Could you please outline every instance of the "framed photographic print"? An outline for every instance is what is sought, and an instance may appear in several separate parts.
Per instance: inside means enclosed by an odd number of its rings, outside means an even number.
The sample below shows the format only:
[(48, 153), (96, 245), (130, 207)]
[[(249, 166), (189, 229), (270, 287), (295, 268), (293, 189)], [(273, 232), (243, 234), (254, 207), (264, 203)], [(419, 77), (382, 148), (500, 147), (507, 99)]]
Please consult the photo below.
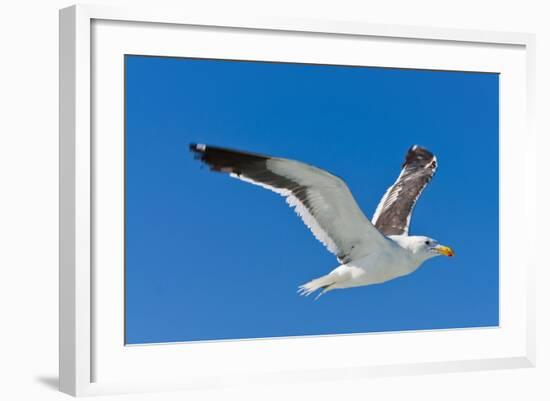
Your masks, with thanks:
[(60, 213), (60, 388), (66, 393), (82, 395), (317, 380), (533, 366), (534, 362), (533, 268), (536, 260), (524, 235), (534, 226), (533, 133), (530, 127), (532, 105), (534, 41), (533, 35), (339, 22), (189, 15), (144, 9), (114, 9), (102, 6), (73, 6), (60, 12)]

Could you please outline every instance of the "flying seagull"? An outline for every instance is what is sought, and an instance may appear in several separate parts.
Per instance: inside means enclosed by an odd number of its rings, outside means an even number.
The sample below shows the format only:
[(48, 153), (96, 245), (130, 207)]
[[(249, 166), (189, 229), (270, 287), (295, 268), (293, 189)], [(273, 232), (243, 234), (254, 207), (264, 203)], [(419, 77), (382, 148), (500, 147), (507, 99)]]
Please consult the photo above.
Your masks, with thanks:
[(371, 222), (362, 212), (345, 182), (327, 171), (299, 161), (234, 150), (202, 144), (190, 144), (190, 149), (198, 159), (210, 167), (212, 171), (226, 173), (232, 177), (270, 190), (284, 197), (313, 234), (337, 259), (340, 265), (328, 274), (299, 286), (298, 293), (306, 296), (318, 290), (318, 296), (332, 290), (382, 283), (415, 272), (426, 260), (439, 255), (454, 256), (453, 250), (426, 236), (409, 236), (409, 228), (411, 215), (417, 200), (434, 175), (437, 167), (436, 157), (427, 149), (414, 145), (408, 150), (400, 174), (394, 184), (388, 188), (377, 207)]

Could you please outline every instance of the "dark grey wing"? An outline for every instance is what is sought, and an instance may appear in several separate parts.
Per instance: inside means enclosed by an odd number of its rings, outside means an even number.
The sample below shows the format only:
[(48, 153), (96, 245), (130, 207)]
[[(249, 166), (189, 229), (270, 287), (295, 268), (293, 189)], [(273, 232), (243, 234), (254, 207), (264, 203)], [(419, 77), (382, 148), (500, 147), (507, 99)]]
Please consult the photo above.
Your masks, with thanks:
[(191, 144), (190, 149), (198, 159), (209, 166), (211, 170), (228, 174), (232, 177), (273, 191), (286, 198), (287, 203), (292, 207), (317, 239), (326, 246), (329, 251), (336, 255), (342, 264), (390, 246), (389, 241), (373, 226), (360, 209), (344, 181), (329, 172), (307, 164), (292, 160), (233, 150), (201, 144)]
[(419, 146), (415, 145), (409, 149), (402, 167), (402, 171), (396, 181), (386, 192), (378, 205), (373, 217), (372, 222), (379, 231), (386, 235), (397, 235), (408, 234), (411, 216), (416, 202), (423, 191), (434, 175), (437, 167), (437, 158), (428, 150)]

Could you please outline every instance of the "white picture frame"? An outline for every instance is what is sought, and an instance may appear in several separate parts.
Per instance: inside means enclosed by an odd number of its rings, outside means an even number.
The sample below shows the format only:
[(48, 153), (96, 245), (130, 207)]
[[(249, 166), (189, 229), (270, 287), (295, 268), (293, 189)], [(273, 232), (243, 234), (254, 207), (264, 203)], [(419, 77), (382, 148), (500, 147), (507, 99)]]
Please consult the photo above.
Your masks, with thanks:
[[(376, 376), (508, 368), (535, 366), (534, 316), (534, 272), (537, 261), (534, 252), (519, 254), (506, 245), (521, 240), (513, 231), (533, 232), (535, 228), (535, 188), (534, 175), (535, 134), (532, 127), (535, 37), (531, 34), (370, 24), (361, 22), (302, 20), (279, 18), (248, 18), (237, 15), (187, 15), (184, 10), (164, 10), (152, 8), (114, 8), (106, 6), (79, 5), (60, 10), (60, 385), (60, 390), (74, 396), (128, 392), (207, 388), (243, 384), (280, 383), (311, 380), (354, 379)], [(144, 347), (124, 347), (118, 322), (123, 305), (121, 275), (111, 270), (101, 272), (104, 258), (120, 259), (120, 244), (116, 229), (108, 228), (114, 237), (97, 233), (105, 228), (102, 219), (119, 219), (120, 204), (104, 208), (98, 192), (117, 191), (120, 176), (113, 174), (112, 180), (101, 179), (104, 170), (116, 171), (120, 165), (120, 141), (116, 142), (120, 124), (120, 55), (128, 53), (171, 55), (182, 41), (176, 35), (192, 35), (206, 48), (223, 58), (246, 57), (290, 62), (302, 57), (285, 45), (285, 53), (277, 53), (277, 43), (290, 39), (304, 48), (311, 41), (322, 37), (328, 47), (335, 37), (342, 43), (372, 42), (372, 61), (352, 57), (345, 46), (334, 47), (327, 57), (340, 57), (344, 64), (373, 65), (415, 68), (449, 69), (500, 72), (503, 77), (501, 96), (501, 222), (501, 263), (505, 264), (501, 282), (501, 326), (496, 329), (448, 330), (346, 336), (321, 336), (298, 339), (270, 339), (180, 344)], [(337, 356), (342, 347), (370, 348), (368, 362), (359, 351), (347, 359)], [(399, 58), (400, 53), (382, 50), (392, 46), (402, 49), (414, 48), (416, 57), (406, 62)], [(265, 46), (246, 45), (247, 35), (261, 35), (261, 40), (272, 44), (268, 54)], [(176, 372), (175, 361), (180, 361), (182, 351), (193, 364)], [(98, 127), (115, 134), (98, 141), (93, 134)], [(183, 55), (201, 56), (204, 49), (186, 48)], [(408, 350), (429, 346), (425, 359)], [(390, 346), (401, 351), (398, 358), (387, 354), (383, 349)], [(200, 365), (200, 361), (220, 358), (216, 367)], [(323, 359), (312, 357), (306, 364), (303, 357), (315, 355), (322, 347)], [(104, 93), (103, 87), (117, 88), (115, 93)], [(114, 244), (115, 249), (106, 250), (102, 242)], [(456, 347), (447, 354), (443, 350), (451, 343)], [(218, 41), (223, 41), (223, 48), (215, 48)], [(252, 370), (244, 365), (257, 362)], [(106, 301), (115, 306), (107, 310)], [(528, 251), (530, 244), (522, 243)]]

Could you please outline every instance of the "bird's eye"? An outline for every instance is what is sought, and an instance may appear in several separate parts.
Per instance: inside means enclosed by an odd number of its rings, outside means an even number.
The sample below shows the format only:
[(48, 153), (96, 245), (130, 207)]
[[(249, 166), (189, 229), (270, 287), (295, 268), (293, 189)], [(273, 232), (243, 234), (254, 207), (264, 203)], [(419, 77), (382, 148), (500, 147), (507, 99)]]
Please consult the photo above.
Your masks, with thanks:
[(425, 244), (428, 245), (430, 244), (430, 241), (425, 241)]

